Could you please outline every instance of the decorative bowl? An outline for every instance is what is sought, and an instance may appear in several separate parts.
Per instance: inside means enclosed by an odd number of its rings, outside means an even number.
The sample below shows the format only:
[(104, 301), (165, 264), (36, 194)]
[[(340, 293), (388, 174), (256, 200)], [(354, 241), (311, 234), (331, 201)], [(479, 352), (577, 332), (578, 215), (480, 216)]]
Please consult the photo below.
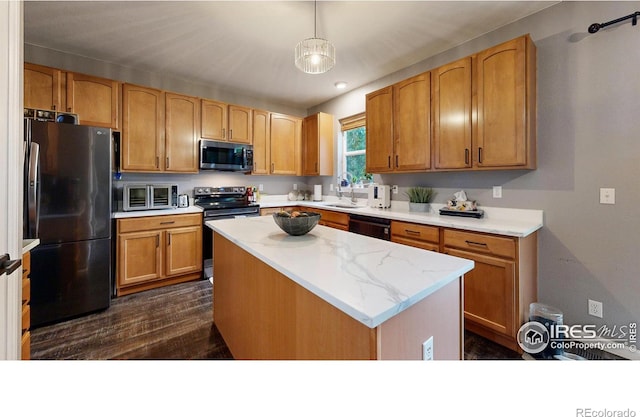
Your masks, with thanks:
[(290, 235), (297, 236), (304, 235), (313, 229), (319, 222), (321, 215), (317, 213), (301, 211), (295, 211), (291, 213), (284, 211), (280, 212), (274, 213), (273, 218), (275, 222), (282, 230)]

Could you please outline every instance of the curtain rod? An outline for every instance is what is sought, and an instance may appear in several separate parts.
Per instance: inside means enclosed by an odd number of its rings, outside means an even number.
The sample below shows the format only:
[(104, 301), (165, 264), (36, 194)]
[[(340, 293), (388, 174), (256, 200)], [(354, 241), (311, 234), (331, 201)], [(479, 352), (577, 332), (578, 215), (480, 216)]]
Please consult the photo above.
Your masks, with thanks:
[(600, 29), (613, 24), (621, 22), (628, 19), (632, 19), (632, 25), (636, 26), (639, 15), (640, 17), (640, 12), (636, 11), (635, 13), (625, 16), (605, 23), (594, 23), (589, 26), (588, 31), (590, 33), (596, 33)]

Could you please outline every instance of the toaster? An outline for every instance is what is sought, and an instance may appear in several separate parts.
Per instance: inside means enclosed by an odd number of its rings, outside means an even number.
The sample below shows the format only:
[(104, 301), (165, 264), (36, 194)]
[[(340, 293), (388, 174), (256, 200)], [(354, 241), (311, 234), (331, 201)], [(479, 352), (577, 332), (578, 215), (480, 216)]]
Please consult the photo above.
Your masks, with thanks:
[(368, 187), (368, 204), (370, 207), (381, 208), (389, 208), (391, 205), (391, 190), (390, 186), (386, 185), (377, 185), (373, 184)]

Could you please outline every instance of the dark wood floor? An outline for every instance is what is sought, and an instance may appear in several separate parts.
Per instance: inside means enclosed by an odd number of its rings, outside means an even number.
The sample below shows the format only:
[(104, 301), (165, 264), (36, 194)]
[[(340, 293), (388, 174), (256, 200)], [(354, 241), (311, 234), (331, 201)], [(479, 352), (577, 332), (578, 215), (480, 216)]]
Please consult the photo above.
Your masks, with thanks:
[[(204, 280), (156, 289), (113, 299), (111, 307), (104, 311), (54, 325), (33, 329), (31, 339), (32, 359), (87, 359), (92, 360), (115, 359), (233, 359), (220, 334), (212, 323), (212, 285)], [(476, 335), (467, 332), (465, 336), (465, 359), (471, 360), (492, 359), (521, 359), (520, 355)]]

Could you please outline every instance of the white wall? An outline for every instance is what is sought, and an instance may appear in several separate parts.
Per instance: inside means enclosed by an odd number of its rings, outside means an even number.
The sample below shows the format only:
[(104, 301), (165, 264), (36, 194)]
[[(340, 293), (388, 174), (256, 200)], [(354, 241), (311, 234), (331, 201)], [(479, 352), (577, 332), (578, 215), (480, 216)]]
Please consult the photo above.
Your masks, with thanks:
[[(640, 11), (640, 2), (564, 2), (485, 35), (314, 108), (309, 112), (322, 111), (334, 114), (337, 119), (364, 111), (364, 94), (529, 32), (537, 47), (538, 55), (537, 79), (538, 83), (538, 170), (532, 171), (403, 174), (374, 175), (376, 181), (405, 187), (421, 184), (436, 187), (438, 194), (435, 202), (445, 202), (457, 189), (465, 189), (471, 198), (486, 206), (543, 209), (545, 214), (545, 226), (539, 233), (539, 301), (558, 307), (564, 312), (565, 323), (622, 325), (640, 320), (640, 278), (640, 260), (636, 233), (640, 232), (640, 184), (640, 142), (637, 123), (640, 116), (640, 50), (637, 46), (640, 38), (640, 26), (632, 26), (630, 21), (589, 34), (586, 30), (591, 23), (608, 21)], [(602, 205), (598, 202), (600, 186), (616, 188), (616, 205)], [(604, 303), (604, 318), (600, 319), (587, 315), (588, 298)], [(495, 185), (503, 186), (503, 199), (493, 199), (490, 188)]]

